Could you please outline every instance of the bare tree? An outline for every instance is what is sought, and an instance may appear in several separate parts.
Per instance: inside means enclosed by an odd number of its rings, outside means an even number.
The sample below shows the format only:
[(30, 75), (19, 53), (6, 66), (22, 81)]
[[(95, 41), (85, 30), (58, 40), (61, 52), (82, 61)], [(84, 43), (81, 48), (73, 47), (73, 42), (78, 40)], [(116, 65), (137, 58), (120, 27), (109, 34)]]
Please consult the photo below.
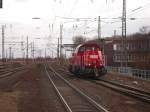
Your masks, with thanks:
[(146, 34), (150, 33), (150, 26), (144, 26), (139, 29), (140, 33), (145, 34)]
[(78, 46), (78, 45), (86, 42), (86, 38), (80, 35), (81, 36), (77, 36), (73, 37), (73, 41), (74, 47)]

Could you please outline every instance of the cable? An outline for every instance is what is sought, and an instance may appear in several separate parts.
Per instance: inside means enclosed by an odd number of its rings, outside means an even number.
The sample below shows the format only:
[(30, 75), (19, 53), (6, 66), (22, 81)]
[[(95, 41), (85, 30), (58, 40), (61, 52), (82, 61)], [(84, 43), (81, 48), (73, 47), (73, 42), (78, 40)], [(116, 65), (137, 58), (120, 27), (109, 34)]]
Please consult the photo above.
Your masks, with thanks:
[(70, 16), (75, 8), (76, 4), (77, 6), (78, 0), (76, 0), (74, 3), (74, 4), (69, 14), (68, 13), (68, 18)]
[(131, 14), (126, 15), (129, 16), (130, 16), (143, 10), (146, 8), (150, 8), (146, 6), (150, 5), (150, 3), (145, 4), (147, 5), (139, 6), (138, 8), (134, 9), (130, 12)]

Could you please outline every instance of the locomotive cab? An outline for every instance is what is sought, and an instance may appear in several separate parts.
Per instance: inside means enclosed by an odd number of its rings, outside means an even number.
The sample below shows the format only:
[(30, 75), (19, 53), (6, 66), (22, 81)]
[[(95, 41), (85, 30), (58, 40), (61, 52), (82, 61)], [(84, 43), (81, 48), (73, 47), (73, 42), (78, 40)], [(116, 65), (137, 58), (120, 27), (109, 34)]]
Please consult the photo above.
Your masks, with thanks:
[[(72, 57), (72, 60), (70, 66), (70, 71), (74, 73), (79, 75), (84, 74), (89, 74), (95, 77), (95, 76), (98, 77), (102, 75), (106, 74), (106, 69), (104, 68), (103, 59), (102, 53), (99, 46), (97, 44), (93, 44), (85, 43), (86, 44), (79, 45), (76, 49)], [(94, 76), (93, 74), (94, 72)]]

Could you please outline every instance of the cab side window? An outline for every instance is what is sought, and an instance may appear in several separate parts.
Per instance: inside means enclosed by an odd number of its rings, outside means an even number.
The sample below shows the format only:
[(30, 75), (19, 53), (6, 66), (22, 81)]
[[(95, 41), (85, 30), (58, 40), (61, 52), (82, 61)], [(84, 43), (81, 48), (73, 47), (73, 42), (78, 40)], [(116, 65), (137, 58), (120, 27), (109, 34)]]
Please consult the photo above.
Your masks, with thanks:
[(81, 47), (80, 47), (78, 51), (79, 53), (83, 53), (85, 51), (85, 47), (83, 46)]

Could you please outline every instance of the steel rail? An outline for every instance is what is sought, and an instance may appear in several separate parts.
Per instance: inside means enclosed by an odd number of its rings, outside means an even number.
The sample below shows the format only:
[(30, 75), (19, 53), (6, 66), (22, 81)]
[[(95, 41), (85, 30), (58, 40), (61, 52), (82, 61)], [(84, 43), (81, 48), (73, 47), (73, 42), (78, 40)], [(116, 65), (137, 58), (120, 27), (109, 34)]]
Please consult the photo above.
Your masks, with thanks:
[(51, 78), (46, 68), (46, 64), (45, 66), (45, 70), (48, 77), (48, 78), (52, 84), (55, 90), (61, 101), (65, 107), (65, 108), (67, 111), (68, 112), (72, 112), (72, 111), (67, 102), (63, 97), (59, 91), (55, 84)]
[(67, 84), (78, 93), (82, 96), (90, 103), (94, 106), (99, 110), (105, 112), (110, 112), (101, 105), (95, 101), (83, 92), (73, 85), (68, 81), (64, 78), (51, 67), (49, 65), (49, 67), (55, 74), (56, 75)]
[(138, 92), (141, 90), (137, 91), (136, 91), (134, 87), (133, 91), (130, 87), (130, 89), (125, 87), (126, 86), (122, 86), (115, 84), (114, 85), (111, 83), (100, 80), (99, 81), (93, 80), (88, 80), (96, 84), (101, 85), (103, 86), (111, 89), (119, 92), (130, 96), (138, 99), (147, 103), (150, 103), (150, 95)]
[[(139, 88), (130, 87), (132, 86), (124, 85), (119, 83), (113, 82), (115, 81), (110, 81), (103, 78), (100, 79), (100, 77), (97, 82), (97, 80), (93, 80), (89, 79), (88, 80), (95, 83), (99, 85), (101, 85), (114, 90), (125, 94), (127, 95), (131, 95), (130, 96), (138, 99), (145, 102), (150, 103), (150, 92), (143, 91), (138, 89)], [(63, 69), (62, 71), (64, 71)]]
[(13, 75), (11, 74), (24, 69), (26, 68), (22, 67), (17, 67), (19, 68), (15, 68), (15, 70), (11, 70), (4, 72), (2, 73), (4, 74), (0, 74), (0, 79)]
[(148, 95), (150, 98), (150, 92), (144, 91), (134, 87), (124, 84), (123, 84), (113, 81), (107, 79), (101, 78), (97, 80), (103, 81), (109, 83), (113, 85), (119, 86), (130, 90), (133, 90), (142, 94)]

